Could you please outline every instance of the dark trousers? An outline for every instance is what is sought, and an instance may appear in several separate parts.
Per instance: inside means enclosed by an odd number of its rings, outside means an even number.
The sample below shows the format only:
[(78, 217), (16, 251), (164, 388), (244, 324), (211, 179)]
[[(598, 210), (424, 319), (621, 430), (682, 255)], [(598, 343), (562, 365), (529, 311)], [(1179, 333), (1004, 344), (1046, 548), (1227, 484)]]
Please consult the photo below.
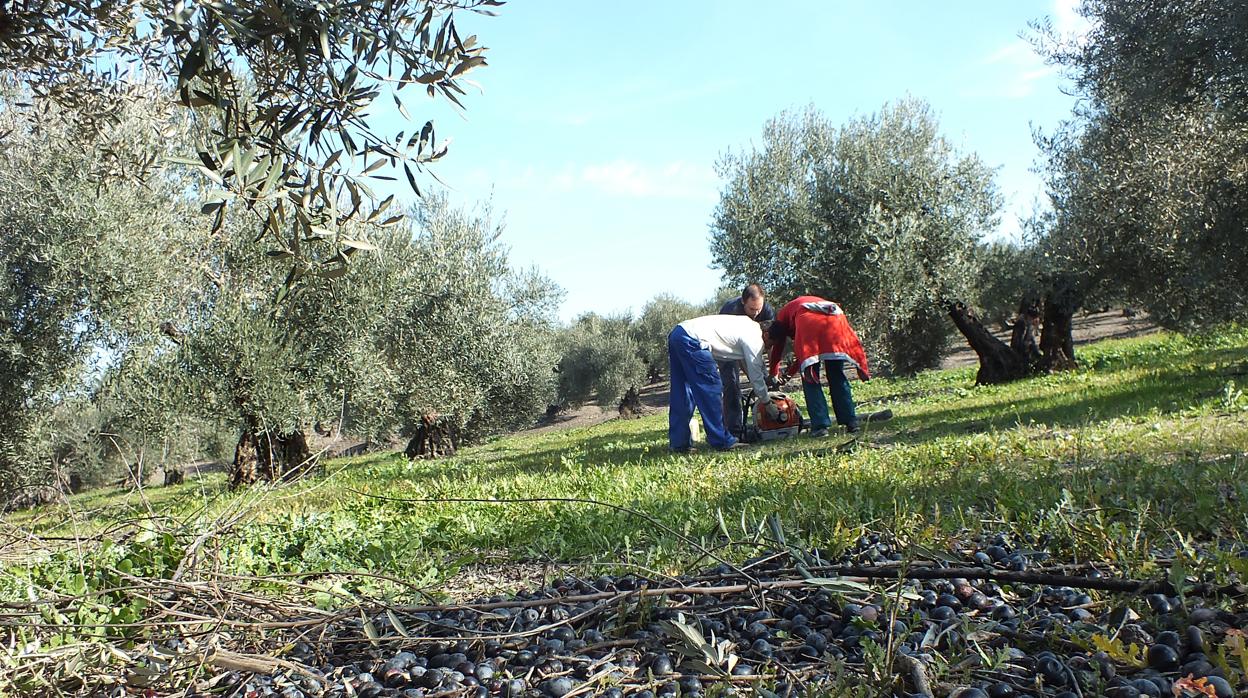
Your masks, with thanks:
[(695, 405), (701, 415), (707, 442), (713, 448), (724, 449), (733, 445), (737, 440), (724, 430), (721, 400), (721, 379), (713, 355), (678, 325), (668, 336), (670, 375), (669, 420), (669, 448), (680, 452), (689, 449), (691, 442), (690, 422)]
[(719, 362), (718, 367), (722, 382), (722, 406), (725, 430), (740, 439), (744, 431), (744, 426), (742, 408), (742, 392), (740, 386), (740, 370), (737, 362)]
[[(857, 421), (855, 407), (848, 379), (844, 373), (844, 360), (829, 360), (824, 362), (827, 377), (828, 391), (832, 400), (832, 406), (838, 424), (846, 426), (856, 425)], [(824, 396), (819, 378), (820, 364), (816, 363), (802, 372), (802, 385), (812, 429), (829, 428), (831, 424), (827, 400)]]

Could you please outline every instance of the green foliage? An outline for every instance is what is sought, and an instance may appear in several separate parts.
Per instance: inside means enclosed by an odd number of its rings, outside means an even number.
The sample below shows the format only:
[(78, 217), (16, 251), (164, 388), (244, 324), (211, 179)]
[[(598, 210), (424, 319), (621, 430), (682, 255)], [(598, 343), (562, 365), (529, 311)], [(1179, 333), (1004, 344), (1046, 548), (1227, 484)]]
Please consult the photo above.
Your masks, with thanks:
[(1242, 242), (1248, 211), (1248, 107), (1248, 40), (1242, 30), (1245, 12), (1210, 0), (1161, 1), (1087, 0), (1078, 9), (1092, 25), (1087, 38), (1061, 37), (1043, 29), (1038, 42), (1042, 51), (1073, 78), (1081, 101), (1074, 119), (1057, 132), (1039, 141), (1047, 157), (1047, 179), (1055, 213), (1045, 251), (1059, 271), (1072, 277), (1082, 288), (1120, 294), (1167, 327), (1188, 329), (1248, 318), (1248, 290), (1226, 280), (1248, 278), (1248, 252)]
[(551, 315), (560, 290), (537, 273), (512, 270), (488, 216), (475, 216), (449, 206), (443, 196), (431, 196), (409, 214), (409, 223), (370, 229), (367, 244), (378, 251), (349, 266), (340, 279), (308, 277), (279, 305), (268, 301), (282, 292), (284, 281), (278, 267), (257, 267), (251, 243), (206, 252), (212, 260), (186, 300), (171, 350), (137, 362), (133, 368), (148, 379), (131, 381), (130, 405), (147, 406), (146, 424), (171, 413), (206, 419), (228, 417), (238, 429), (255, 433), (290, 434), (307, 432), (314, 424), (335, 425), (342, 432), (383, 440), (411, 430), (425, 414), (444, 416), (475, 439), (531, 421), (553, 398), (555, 353)]
[[(27, 3), (0, 22), (0, 75), (32, 102), (53, 102), (66, 125), (92, 143), (122, 120), (124, 109), (149, 97), (133, 77), (134, 70), (177, 98), (160, 103), (183, 108), (196, 122), (196, 145), (177, 160), (197, 169), (217, 186), (205, 195), (204, 211), (215, 213), (214, 226), (222, 225), (227, 207), (247, 209), (277, 252), (291, 259), (291, 279), (324, 271), (314, 263), (337, 258), (344, 264), (354, 246), (346, 221), (385, 221), (384, 205), (365, 206), (374, 195), (368, 183), (400, 168), (415, 191), (415, 172), (446, 154), (446, 144), (437, 142), (432, 122), (396, 133), (378, 132), (369, 116), (379, 103), (396, 105), (405, 119), (404, 88), (444, 98), (460, 107), (468, 72), (485, 64), (485, 49), (474, 36), (460, 36), (454, 12), (466, 10), (489, 14), (500, 0), (337, 0), (312, 4), (296, 0), (265, 2), (124, 2), (114, 0)], [(88, 171), (102, 178), (147, 179), (164, 159), (98, 149)], [(33, 123), (49, 114), (39, 106), (26, 112)]]
[(640, 357), (646, 368), (647, 379), (652, 382), (664, 379), (669, 374), (669, 366), (667, 348), (667, 336), (676, 325), (686, 320), (706, 314), (704, 308), (667, 294), (659, 294), (646, 303), (638, 317), (631, 327), (631, 335), (636, 345)]
[[(168, 291), (176, 285), (176, 270), (166, 262), (192, 236), (190, 215), (180, 198), (185, 183), (171, 178), (99, 188), (89, 177), (96, 160), (91, 147), (81, 148), (72, 131), (54, 118), (35, 129), (16, 116), (9, 102), (0, 103), (0, 131), (6, 132), (5, 156), (0, 164), (0, 253), (6, 272), (0, 280), (0, 319), (6, 330), (0, 342), (0, 416), (6, 427), (0, 435), (0, 497), (22, 487), (66, 479), (53, 454), (54, 420), (64, 422), (68, 405), (91, 394), (99, 373), (117, 351), (141, 344), (168, 308)], [(119, 112), (117, 124), (96, 144), (122, 157), (157, 157), (166, 139), (180, 130), (178, 124), (160, 120), (147, 103), (137, 103)]]
[(759, 281), (776, 297), (813, 293), (842, 303), (881, 369), (910, 373), (937, 365), (952, 329), (943, 313), (942, 301), (969, 296), (978, 267), (974, 258), (976, 240), (993, 226), (999, 204), (990, 169), (975, 156), (959, 154), (939, 133), (937, 121), (925, 102), (910, 99), (886, 106), (877, 114), (852, 120), (838, 128), (812, 107), (801, 113), (784, 113), (765, 124), (761, 149), (724, 155), (718, 169), (727, 181), (713, 221), (712, 250), (715, 261), (733, 282)]
[(170, 579), (183, 559), (184, 547), (171, 533), (157, 530), (148, 525), (123, 544), (104, 540), (83, 555), (68, 551), (58, 552), (22, 565), (9, 567), (0, 587), (9, 598), (38, 598), (48, 596), (73, 599), (76, 604), (43, 604), (38, 610), (38, 620), (52, 628), (63, 627), (62, 633), (44, 634), (46, 647), (53, 648), (86, 640), (126, 640), (144, 635), (143, 623), (154, 610), (146, 596), (131, 593), (134, 578), (153, 580)]
[(1019, 245), (1007, 242), (991, 241), (981, 245), (976, 256), (981, 264), (976, 290), (975, 306), (980, 312), (982, 321), (996, 323), (1003, 327), (1008, 326), (1018, 311), (1020, 303), (1027, 299), (1036, 300), (1041, 297), (1042, 262), (1035, 247)]
[(558, 351), (555, 343), (554, 314), (563, 292), (536, 270), (514, 270), (508, 263), (505, 248), (499, 244), (501, 226), (493, 222), (487, 209), (479, 215), (453, 208), (441, 197), (430, 197), (411, 216), (417, 227), (409, 233), (379, 237), (380, 260), (369, 260), (350, 276), (353, 289), (376, 288), (368, 301), (371, 324), (373, 351), (383, 359), (385, 373), (394, 415), (369, 427), (367, 400), (356, 400), (351, 409), (357, 432), (366, 433), (398, 427), (406, 433), (425, 413), (450, 417), (474, 439), (529, 424), (554, 398)]
[(626, 316), (604, 318), (590, 312), (580, 317), (561, 337), (562, 351), (558, 367), (558, 395), (560, 400), (569, 404), (581, 404), (595, 399), (603, 408), (613, 406), (630, 388), (641, 387), (647, 374), (638, 344), (631, 337), (632, 319)]

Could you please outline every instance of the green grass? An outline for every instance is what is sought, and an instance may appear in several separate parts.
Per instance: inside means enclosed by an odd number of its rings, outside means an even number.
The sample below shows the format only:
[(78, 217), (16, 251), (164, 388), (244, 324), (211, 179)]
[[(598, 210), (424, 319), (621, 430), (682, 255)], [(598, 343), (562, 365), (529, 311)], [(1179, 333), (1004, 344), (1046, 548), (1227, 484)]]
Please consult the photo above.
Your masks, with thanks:
[[(566, 431), (502, 438), (445, 460), (409, 462), (398, 452), (328, 462), (323, 476), (280, 487), (229, 494), (220, 475), (139, 494), (117, 488), (74, 496), (69, 504), (10, 516), (7, 521), (43, 536), (69, 536), (106, 531), (119, 520), (146, 521), (186, 542), (227, 520), (233, 524), (206, 538), (205, 548), (227, 569), (246, 574), (364, 570), (433, 585), (475, 559), (547, 560), (591, 567), (630, 565), (672, 574), (707, 564), (706, 549), (738, 560), (756, 552), (767, 516), (777, 515), (789, 540), (836, 550), (865, 530), (890, 531), (907, 541), (942, 548), (982, 529), (1047, 537), (1047, 545), (1064, 558), (1111, 560), (1134, 572), (1152, 572), (1150, 560), (1161, 552), (1183, 554), (1189, 542), (1240, 542), (1248, 528), (1248, 425), (1248, 329), (1230, 328), (1201, 338), (1164, 334), (1087, 346), (1078, 371), (991, 387), (973, 387), (974, 368), (852, 385), (861, 409), (893, 408), (896, 419), (872, 427), (850, 453), (837, 451), (844, 438), (800, 438), (743, 451), (675, 456), (666, 451), (666, 414)], [(477, 503), (392, 501), (402, 499), (586, 498), (631, 510), (574, 502)], [(1191, 561), (1217, 574), (1238, 570), (1234, 556), (1212, 554)], [(10, 573), (45, 565), (36, 557), (10, 567)], [(76, 549), (70, 544), (55, 564), (69, 565)]]

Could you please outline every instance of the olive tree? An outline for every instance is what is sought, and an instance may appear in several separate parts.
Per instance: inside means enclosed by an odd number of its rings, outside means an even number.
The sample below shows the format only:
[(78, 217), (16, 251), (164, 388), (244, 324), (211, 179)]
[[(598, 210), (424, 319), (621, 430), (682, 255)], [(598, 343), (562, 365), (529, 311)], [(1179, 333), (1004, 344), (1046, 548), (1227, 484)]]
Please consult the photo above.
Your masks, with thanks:
[(374, 198), (370, 180), (393, 177), (380, 169), (388, 164), (417, 189), (417, 171), (447, 152), (430, 122), (397, 132), (379, 128), (373, 118), (380, 105), (395, 105), (405, 118), (411, 91), (442, 97), (461, 107), (468, 72), (485, 64), (485, 47), (457, 27), (456, 12), (490, 13), (500, 0), (268, 0), (206, 1), (198, 0), (32, 0), (0, 8), (0, 73), (36, 106), (22, 110), (34, 124), (48, 118), (38, 102), (55, 102), (58, 115), (88, 142), (118, 124), (127, 105), (150, 98), (152, 84), (172, 94), (160, 103), (187, 112), (196, 122), (194, 147), (176, 158), (131, 157), (138, 154), (98, 149), (89, 171), (101, 179), (124, 177), (142, 180), (172, 158), (199, 170), (216, 185), (202, 194), (214, 227), (224, 226), (227, 206), (250, 210), (248, 236), (260, 230), (271, 248), (289, 256), (288, 282), (326, 270), (322, 262), (349, 259), (341, 253), (353, 248), (344, 223), (353, 220), (386, 221), (386, 207), (367, 203)]
[(88, 405), (102, 370), (157, 330), (178, 280), (169, 263), (194, 235), (192, 214), (181, 198), (187, 182), (168, 177), (100, 189), (91, 177), (95, 147), (103, 147), (125, 158), (158, 158), (171, 134), (179, 132), (179, 124), (159, 118), (148, 102), (135, 102), (119, 112), (115, 126), (92, 143), (80, 144), (76, 132), (54, 117), (38, 127), (18, 117), (7, 100), (0, 104), (0, 131), (8, 134), (0, 163), (0, 258), (7, 272), (0, 277), (0, 317), (5, 329), (0, 345), (0, 459), (0, 491), (9, 494), (24, 487), (66, 480), (65, 460), (56, 457), (57, 425), (69, 424), (76, 405)]
[(1182, 330), (1224, 321), (1248, 319), (1248, 290), (1230, 280), (1248, 277), (1248, 252), (1243, 243), (1248, 217), (1248, 35), (1242, 29), (1248, 18), (1248, 5), (1200, 0), (1159, 1), (1086, 0), (1078, 7), (1092, 28), (1085, 38), (1063, 37), (1042, 29), (1038, 42), (1040, 49), (1072, 78), (1079, 101), (1074, 117), (1055, 133), (1041, 139), (1054, 215), (1046, 244), (1050, 260), (1080, 294), (1110, 292), (1146, 309), (1161, 325)]
[[(1072, 79), (1078, 101), (1072, 118), (1053, 133), (1038, 135), (1052, 209), (1036, 216), (1034, 285), (1040, 289), (1041, 302), (1019, 307), (1028, 322), (1016, 322), (1009, 346), (991, 337), (964, 306), (951, 307), (951, 315), (981, 357), (980, 382), (999, 382), (1075, 364), (1071, 316), (1082, 306), (1116, 300), (1144, 307), (1162, 325), (1178, 329), (1199, 328), (1223, 321), (1248, 319), (1248, 295), (1241, 284), (1226, 281), (1248, 275), (1248, 256), (1241, 241), (1248, 214), (1248, 107), (1248, 40), (1242, 30), (1248, 7), (1202, 0), (1161, 1), (1085, 0), (1078, 9), (1089, 21), (1089, 33), (1076, 37), (1058, 35), (1048, 26), (1037, 27), (1036, 47)], [(1038, 348), (1030, 335), (1029, 324), (1043, 326)]]
[(943, 314), (946, 301), (970, 296), (978, 269), (975, 243), (994, 226), (1000, 205), (991, 170), (976, 155), (959, 153), (940, 133), (936, 118), (924, 101), (906, 99), (837, 127), (813, 107), (800, 112), (785, 112), (765, 124), (760, 147), (723, 155), (718, 170), (726, 181), (711, 226), (712, 256), (732, 283), (761, 282), (773, 296), (820, 295), (842, 303), (883, 370), (909, 373), (937, 365), (947, 346), (952, 329)]
[(560, 334), (561, 356), (558, 366), (558, 394), (561, 402), (575, 405), (595, 400), (603, 407), (613, 405), (630, 390), (634, 391), (644, 383), (646, 372), (638, 347), (631, 335), (632, 318), (628, 316), (603, 317), (595, 313), (585, 313)]
[(669, 294), (659, 294), (647, 302), (630, 328), (632, 339), (636, 346), (639, 357), (645, 366), (647, 381), (652, 382), (664, 379), (669, 374), (669, 362), (667, 350), (667, 336), (675, 325), (685, 320), (705, 314), (701, 306), (685, 301)]
[[(555, 341), (555, 312), (563, 292), (537, 270), (511, 267), (506, 248), (499, 243), (503, 230), (487, 209), (476, 213), (450, 206), (442, 196), (431, 197), (410, 215), (413, 227), (378, 238), (378, 257), (351, 274), (352, 288), (374, 288), (372, 348), (384, 363), (391, 385), (387, 402), (394, 414), (378, 419), (369, 428), (397, 429), (408, 437), (430, 416), (440, 417), (452, 431), (472, 440), (531, 423), (555, 397), (555, 368), (559, 359)], [(356, 411), (359, 430), (366, 426), (362, 416), (371, 407), (361, 406)]]
[(132, 368), (152, 377), (137, 384), (155, 386), (157, 394), (130, 401), (155, 406), (160, 413), (181, 411), (203, 419), (229, 414), (238, 437), (229, 477), (234, 486), (284, 478), (316, 462), (311, 430), (333, 431), (384, 440), (395, 434), (411, 435), (426, 420), (437, 420), (465, 439), (480, 438), (533, 420), (554, 396), (555, 353), (551, 315), (560, 291), (534, 271), (511, 269), (491, 221), (448, 206), (444, 197), (431, 196), (397, 225), (362, 228), (352, 233), (361, 250), (373, 251), (334, 279), (310, 277), (297, 284), (283, 303), (270, 302), (286, 289), (280, 268), (256, 264), (256, 243), (231, 235), (232, 244), (207, 244), (198, 249), (203, 261), (191, 267), (201, 280), (181, 302), (182, 314), (167, 325), (168, 347)]

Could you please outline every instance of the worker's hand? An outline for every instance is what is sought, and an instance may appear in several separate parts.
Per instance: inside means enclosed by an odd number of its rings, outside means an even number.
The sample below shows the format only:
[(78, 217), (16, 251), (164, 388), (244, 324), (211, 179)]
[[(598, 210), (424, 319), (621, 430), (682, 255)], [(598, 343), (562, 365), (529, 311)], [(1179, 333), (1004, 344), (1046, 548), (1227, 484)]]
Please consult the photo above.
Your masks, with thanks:
[(774, 401), (769, 401), (763, 404), (763, 408), (764, 412), (768, 418), (774, 422), (780, 421), (780, 410)]

